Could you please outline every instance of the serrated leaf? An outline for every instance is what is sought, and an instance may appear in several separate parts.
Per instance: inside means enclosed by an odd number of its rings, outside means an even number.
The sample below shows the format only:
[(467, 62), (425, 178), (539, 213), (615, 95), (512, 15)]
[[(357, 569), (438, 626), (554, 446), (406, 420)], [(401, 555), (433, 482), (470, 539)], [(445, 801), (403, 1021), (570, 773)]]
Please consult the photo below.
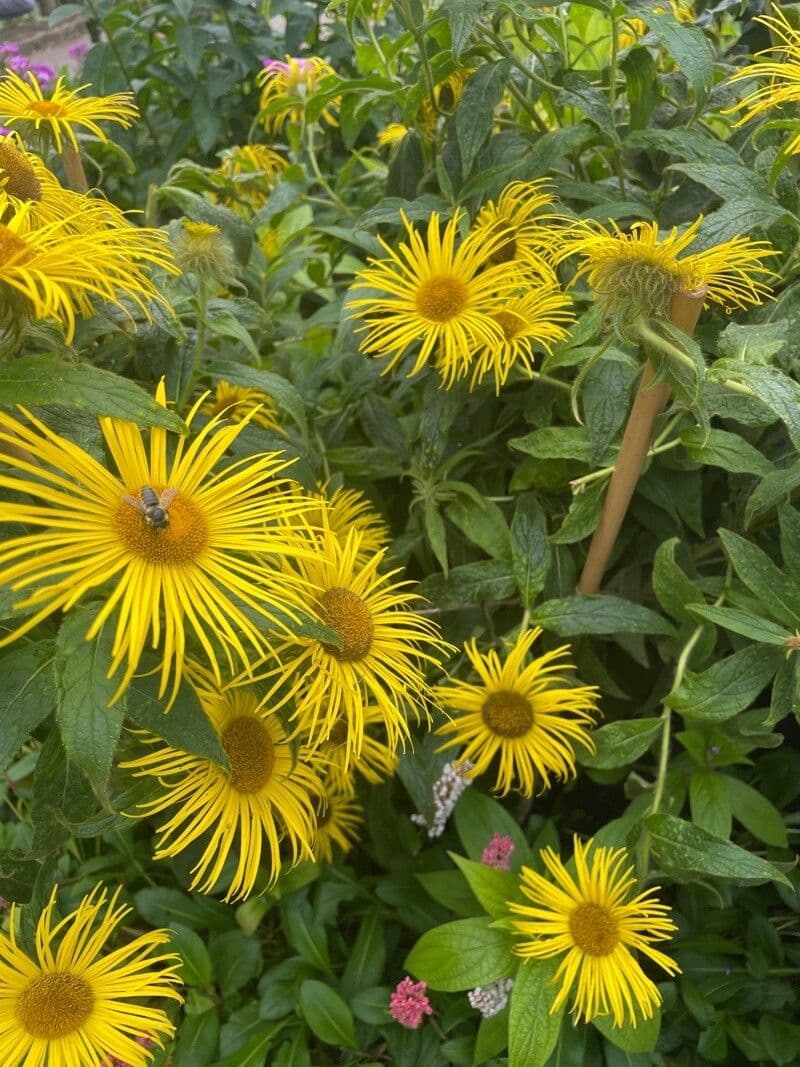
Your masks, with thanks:
[(684, 716), (708, 722), (722, 722), (748, 707), (772, 679), (783, 659), (781, 651), (754, 644), (714, 663), (706, 670), (697, 674), (687, 671), (683, 681), (678, 689), (667, 697), (666, 703)]
[(562, 636), (593, 634), (636, 633), (649, 634), (673, 634), (673, 627), (668, 621), (647, 607), (609, 595), (587, 596), (576, 594), (572, 596), (546, 601), (533, 611), (533, 621), (544, 629)]
[(609, 105), (607, 96), (589, 82), (583, 75), (573, 71), (566, 71), (562, 79), (563, 89), (558, 95), (558, 103), (576, 107), (605, 135), (617, 139), (614, 120)]
[(706, 465), (716, 466), (733, 473), (764, 476), (770, 474), (774, 469), (773, 465), (759, 452), (736, 434), (714, 428), (705, 434), (699, 427), (692, 427), (680, 433), (681, 441), (690, 457), (696, 462)]
[(719, 535), (729, 559), (738, 577), (760, 601), (766, 613), (793, 630), (800, 626), (800, 590), (794, 590), (783, 574), (763, 551), (735, 533), (721, 528)]
[(550, 537), (551, 545), (572, 544), (583, 540), (596, 529), (600, 517), (602, 504), (608, 485), (607, 481), (598, 480), (586, 486), (581, 492), (575, 494), (561, 525)]
[(353, 1016), (348, 1006), (339, 994), (326, 983), (310, 979), (301, 982), (298, 1005), (301, 1013), (312, 1032), (323, 1042), (336, 1048), (357, 1048)]
[(645, 825), (651, 837), (653, 851), (661, 865), (670, 873), (681, 875), (703, 875), (756, 883), (772, 881), (791, 888), (788, 878), (769, 862), (727, 841), (722, 840), (683, 820), (671, 815), (659, 813), (645, 817)]
[(0, 405), (12, 407), (18, 403), (26, 406), (53, 405), (72, 408), (99, 416), (113, 417), (133, 422), (140, 426), (159, 426), (181, 433), (186, 432), (185, 424), (174, 412), (162, 407), (144, 390), (133, 382), (106, 370), (83, 363), (68, 361), (54, 355), (30, 355), (0, 363)]
[(631, 7), (632, 12), (638, 14), (655, 34), (684, 73), (694, 89), (698, 103), (704, 102), (709, 94), (713, 81), (714, 54), (701, 29), (697, 26), (684, 24), (678, 21), (670, 9), (650, 3)]
[(690, 621), (689, 605), (703, 602), (703, 596), (675, 561), (675, 551), (680, 542), (679, 538), (675, 537), (661, 544), (655, 554), (652, 579), (654, 592), (662, 607), (674, 618), (682, 622)]
[(612, 769), (628, 765), (644, 754), (658, 735), (662, 727), (661, 718), (652, 717), (634, 720), (613, 722), (595, 729), (591, 735), (596, 747), (595, 754), (584, 751), (578, 752), (578, 760), (582, 766), (599, 769)]
[(764, 477), (748, 499), (745, 509), (745, 527), (750, 528), (755, 521), (774, 507), (786, 501), (789, 497), (800, 484), (800, 461), (796, 461), (787, 467), (775, 470)]
[(491, 560), (461, 565), (450, 570), (447, 579), (437, 575), (431, 575), (420, 584), (419, 591), (426, 599), (443, 608), (456, 607), (477, 603), (487, 600), (502, 600), (513, 595), (515, 590), (515, 583), (510, 564), (503, 561)]
[(784, 647), (790, 632), (769, 620), (735, 609), (703, 604), (691, 604), (688, 609), (694, 616), (761, 643)]
[(547, 536), (547, 526), (544, 512), (536, 497), (531, 492), (519, 496), (510, 529), (513, 572), (524, 608), (530, 608), (544, 587), (551, 564), (551, 551)]
[(469, 174), (476, 156), (491, 132), (495, 104), (499, 102), (506, 88), (511, 63), (506, 58), (497, 61), (482, 64), (466, 84), (455, 112), (455, 127), (464, 175)]
[(109, 706), (119, 681), (107, 676), (113, 641), (113, 630), (107, 626), (91, 641), (86, 641), (86, 635), (97, 614), (97, 606), (76, 608), (65, 616), (57, 635), (53, 667), (56, 685), (56, 718), (66, 754), (85, 774), (99, 796), (104, 796), (125, 713), (125, 702), (121, 700)]
[(166, 701), (158, 697), (159, 677), (155, 672), (134, 677), (127, 692), (127, 714), (138, 726), (165, 740), (170, 746), (211, 761), (226, 769), (230, 766), (229, 761), (216, 730), (202, 708), (195, 692), (188, 683), (183, 682), (169, 711), (165, 713)]
[[(728, 359), (721, 359), (716, 361), (708, 371), (709, 377), (718, 381), (723, 381), (728, 378), (741, 382), (783, 422), (796, 449), (800, 449), (800, 386), (776, 367), (757, 364), (743, 364), (736, 360)], [(739, 220), (739, 228), (737, 234), (741, 232), (741, 219), (746, 216), (746, 209), (744, 205), (736, 204), (736, 216)]]
[(556, 1046), (562, 1024), (565, 1006), (555, 1013), (551, 1013), (554, 996), (554, 979), (558, 964), (557, 959), (527, 960), (518, 968), (510, 1000), (509, 1033), (509, 1064), (521, 1067), (544, 1067)]
[(53, 651), (51, 644), (44, 642), (14, 649), (0, 658), (0, 677), (4, 680), (0, 690), (0, 771), (4, 770), (34, 729), (53, 712), (55, 704), (55, 681), (51, 667)]
[(457, 61), (468, 44), (473, 30), (479, 20), (485, 4), (485, 0), (446, 0), (446, 7), (451, 36), (451, 49), (454, 57)]
[(404, 967), (408, 972), (425, 981), (431, 988), (448, 992), (463, 991), (513, 975), (517, 963), (512, 953), (510, 935), (505, 931), (492, 928), (488, 916), (457, 920), (434, 928), (423, 934), (405, 960)]

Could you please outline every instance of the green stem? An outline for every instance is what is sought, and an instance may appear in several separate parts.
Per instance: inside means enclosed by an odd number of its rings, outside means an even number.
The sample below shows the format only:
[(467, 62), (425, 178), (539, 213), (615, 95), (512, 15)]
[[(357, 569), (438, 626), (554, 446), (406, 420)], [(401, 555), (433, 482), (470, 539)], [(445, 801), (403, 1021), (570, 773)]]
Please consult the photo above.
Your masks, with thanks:
[(181, 407), (185, 406), (191, 396), (194, 386), (202, 371), (203, 358), (205, 350), (208, 329), (207, 322), (209, 291), (206, 279), (198, 276), (197, 281), (196, 307), (197, 321), (192, 368), (192, 372), (188, 377), (181, 392)]
[[(595, 481), (607, 478), (613, 473), (615, 467), (612, 465), (597, 470), (591, 473), (573, 480), (569, 482), (574, 494), (576, 490), (581, 491), (582, 487)], [(661, 444), (648, 450), (647, 455), (648, 458), (664, 453), (674, 448), (682, 442), (679, 437)]]
[(402, 11), (405, 28), (413, 35), (419, 53), (426, 86), (426, 91), (432, 108), (436, 116), (440, 114), (434, 92), (435, 85), (424, 38), (424, 33), (416, 23), (414, 19), (409, 0), (402, 0)]
[(331, 199), (342, 212), (349, 217), (353, 217), (355, 213), (338, 195), (323, 175), (319, 166), (314, 143), (314, 127), (309, 125), (306, 129), (306, 151), (312, 171), (317, 182), (327, 193)]
[[(616, 101), (619, 41), (618, 20), (612, 13), (611, 17), (612, 31), (612, 49), (609, 74), (609, 106), (613, 130), (616, 131)], [(626, 187), (624, 169), (620, 151), (618, 149), (615, 154), (615, 162), (621, 197), (626, 198)]]
[(519, 61), (513, 52), (497, 34), (485, 27), (481, 26), (481, 31), (485, 38), (492, 43), (499, 52), (523, 75), (543, 88), (553, 92), (559, 92), (561, 87), (542, 77)]

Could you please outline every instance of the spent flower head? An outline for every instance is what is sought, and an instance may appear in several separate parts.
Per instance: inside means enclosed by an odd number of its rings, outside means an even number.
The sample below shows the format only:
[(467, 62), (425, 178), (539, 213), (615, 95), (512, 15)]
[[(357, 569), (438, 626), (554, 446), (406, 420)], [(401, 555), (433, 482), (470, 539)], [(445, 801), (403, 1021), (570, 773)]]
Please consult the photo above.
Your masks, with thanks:
[(426, 1015), (433, 1015), (433, 1009), (428, 998), (425, 994), (427, 986), (424, 981), (415, 982), (407, 975), (396, 987), (390, 998), (390, 1013), (393, 1019), (401, 1025), (407, 1028), (416, 1030), (420, 1028)]

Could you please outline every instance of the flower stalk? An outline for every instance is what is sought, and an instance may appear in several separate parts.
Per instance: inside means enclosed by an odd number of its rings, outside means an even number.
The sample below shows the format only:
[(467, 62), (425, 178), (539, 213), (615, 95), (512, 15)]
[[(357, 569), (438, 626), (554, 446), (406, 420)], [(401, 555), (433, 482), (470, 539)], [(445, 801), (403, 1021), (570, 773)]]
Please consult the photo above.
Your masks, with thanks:
[[(598, 593), (610, 558), (651, 445), (656, 420), (669, 400), (670, 386), (663, 382), (656, 383), (653, 365), (648, 358), (641, 377), (604, 503), (600, 521), (594, 533), (577, 589), (579, 593), (590, 595)], [(693, 333), (705, 299), (705, 288), (692, 293), (675, 293), (670, 302), (669, 321), (689, 336)]]

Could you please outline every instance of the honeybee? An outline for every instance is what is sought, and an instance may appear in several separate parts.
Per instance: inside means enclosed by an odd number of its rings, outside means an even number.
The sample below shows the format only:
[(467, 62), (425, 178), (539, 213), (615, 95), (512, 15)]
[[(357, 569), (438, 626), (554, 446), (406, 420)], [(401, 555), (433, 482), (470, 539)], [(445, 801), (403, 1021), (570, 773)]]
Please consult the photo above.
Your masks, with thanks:
[(143, 515), (148, 525), (156, 531), (161, 531), (167, 528), (169, 524), (169, 517), (168, 508), (178, 494), (176, 489), (166, 489), (159, 495), (150, 486), (143, 486), (140, 491), (140, 499), (128, 494), (123, 497), (124, 502), (140, 511)]

